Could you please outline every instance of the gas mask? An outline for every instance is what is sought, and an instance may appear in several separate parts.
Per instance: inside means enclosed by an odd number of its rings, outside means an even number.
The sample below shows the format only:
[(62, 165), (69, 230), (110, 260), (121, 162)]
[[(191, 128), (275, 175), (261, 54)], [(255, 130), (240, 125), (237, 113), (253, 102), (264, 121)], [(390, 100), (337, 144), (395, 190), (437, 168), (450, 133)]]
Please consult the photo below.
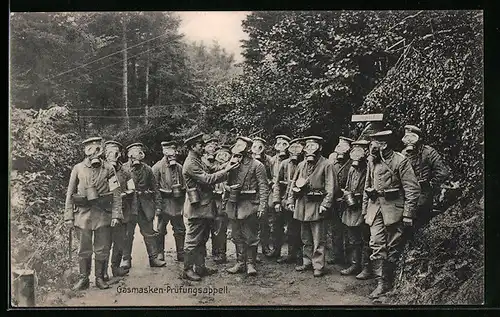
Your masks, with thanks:
[(289, 146), (289, 142), (286, 140), (282, 138), (278, 138), (274, 147), (278, 152), (278, 155), (281, 156), (286, 156), (287, 154), (287, 152), (286, 151)]
[(232, 148), (231, 151), (233, 155), (232, 156), (230, 160), (231, 163), (239, 163), (242, 161), (243, 157), (246, 152), (248, 148), (248, 143), (240, 139), (238, 139), (235, 144)]
[(380, 159), (382, 156), (382, 151), (383, 151), (388, 148), (386, 147), (388, 146), (386, 141), (373, 140), (370, 144), (370, 155), (374, 156), (373, 157), (373, 158)]
[(404, 152), (411, 154), (415, 149), (419, 140), (419, 138), (418, 134), (411, 132), (407, 131), (402, 139), (402, 141), (405, 146)]
[(212, 163), (213, 162), (215, 161), (215, 154), (217, 147), (217, 142), (209, 142), (205, 145), (204, 150), (205, 151), (207, 160)]
[(121, 155), (120, 147), (115, 144), (109, 144), (105, 146), (105, 153), (106, 161), (111, 164), (115, 167), (118, 165), (118, 162)]
[(358, 146), (355, 146), (351, 149), (350, 154), (350, 158), (352, 161), (352, 166), (357, 167), (359, 166), (361, 162), (363, 162), (366, 157), (366, 149), (362, 147)]
[(255, 159), (262, 161), (263, 159), (263, 154), (265, 147), (264, 143), (262, 141), (258, 140), (254, 140), (252, 145), (251, 150), (253, 154)]
[(336, 158), (338, 161), (342, 161), (346, 159), (349, 152), (351, 148), (349, 143), (346, 141), (342, 139), (340, 139), (334, 151), (337, 155), (336, 154)]
[(304, 148), (304, 147), (301, 143), (297, 142), (292, 144), (288, 147), (288, 151), (290, 154), (290, 160), (295, 163), (297, 162)]
[(223, 164), (229, 161), (231, 157), (231, 154), (226, 150), (218, 150), (215, 155), (215, 159), (218, 163)]
[(142, 160), (144, 159), (145, 155), (141, 147), (131, 147), (128, 152), (128, 156), (131, 161), (131, 165), (134, 166), (139, 166)]
[(98, 167), (101, 165), (101, 161), (100, 157), (102, 156), (103, 152), (103, 146), (102, 142), (98, 141), (94, 141), (96, 142), (92, 142), (85, 144), (84, 149), (85, 155), (89, 160), (92, 167)]
[(175, 146), (170, 146), (163, 146), (162, 148), (162, 152), (166, 159), (168, 163), (168, 166), (172, 166), (176, 164), (177, 163), (176, 158), (177, 152)]
[(307, 141), (305, 146), (304, 149), (305, 154), (306, 158), (307, 161), (311, 162), (315, 161), (316, 158), (319, 153), (320, 149), (320, 144), (314, 141)]

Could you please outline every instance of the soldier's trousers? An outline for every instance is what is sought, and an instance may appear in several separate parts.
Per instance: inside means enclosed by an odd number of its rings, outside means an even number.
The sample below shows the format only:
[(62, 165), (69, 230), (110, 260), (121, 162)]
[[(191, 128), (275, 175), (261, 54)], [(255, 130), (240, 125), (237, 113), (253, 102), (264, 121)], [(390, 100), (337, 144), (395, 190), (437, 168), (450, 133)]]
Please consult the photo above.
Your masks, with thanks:
[(112, 246), (111, 263), (111, 267), (119, 267), (121, 260), (123, 256), (124, 250), (126, 243), (126, 233), (127, 223), (121, 223), (111, 228), (111, 238)]
[[(271, 226), (273, 217), (269, 209), (269, 207), (267, 207), (267, 212), (263, 213), (260, 219), (258, 219), (258, 238), (260, 242), (262, 248), (262, 252), (269, 249), (270, 243)], [(232, 231), (232, 234), (234, 234), (234, 231)]]
[(301, 237), (303, 245), (303, 264), (307, 266), (312, 264), (313, 268), (316, 270), (323, 270), (325, 266), (325, 254), (326, 232), (326, 220), (322, 219), (322, 220), (315, 221), (301, 222)]
[(370, 257), (371, 260), (387, 260), (392, 263), (396, 263), (399, 259), (402, 249), (404, 241), (403, 240), (403, 225), (402, 221), (386, 226), (384, 224), (383, 217), (381, 211), (379, 210), (376, 215), (373, 223), (370, 227), (370, 247), (372, 250)]
[(258, 229), (259, 219), (255, 213), (244, 219), (230, 219), (230, 222), (232, 230), (232, 240), (235, 245), (247, 247), (258, 246), (259, 241), (258, 234)]
[(181, 215), (172, 216), (165, 213), (160, 213), (158, 216), (158, 227), (159, 249), (160, 253), (164, 251), (165, 245), (165, 237), (167, 234), (167, 226), (169, 221), (173, 229), (173, 235), (175, 240), (180, 240), (178, 239), (184, 238), (186, 232), (186, 228), (185, 228), (183, 216)]
[(342, 223), (341, 218), (341, 212), (337, 206), (329, 215), (327, 218), (327, 234), (328, 238), (326, 246), (328, 258), (342, 261), (344, 258), (344, 233), (346, 230), (346, 226)]
[(345, 244), (346, 252), (349, 254), (353, 249), (358, 248), (364, 253), (363, 257), (367, 259), (371, 251), (369, 244), (370, 236), (370, 228), (367, 224), (363, 223), (358, 226), (347, 226), (346, 237), (346, 246)]
[[(139, 225), (141, 235), (143, 236), (147, 249), (149, 244), (154, 244), (153, 240), (157, 238), (157, 232), (153, 228), (153, 220), (148, 220), (144, 214), (142, 210), (139, 210), (138, 215), (131, 215), (129, 222), (127, 223), (126, 236), (126, 246), (125, 244), (123, 259), (126, 260), (131, 260), (131, 256), (134, 237), (135, 231), (136, 226)], [(156, 256), (156, 254), (148, 254), (150, 258)], [(151, 250), (156, 250), (156, 247)]]
[[(275, 227), (273, 231), (274, 238), (275, 244), (275, 248), (279, 248), (284, 244), (285, 240), (284, 228), (286, 224), (288, 228), (286, 235), (288, 243), (288, 250), (294, 250), (298, 251), (302, 247), (301, 232), (301, 224), (299, 220), (293, 218), (293, 212), (286, 209), (282, 209), (281, 213), (275, 213)], [(293, 255), (292, 253), (287, 255)]]
[(94, 230), (88, 229), (84, 229), (77, 227), (75, 227), (79, 242), (79, 247), (78, 254), (80, 259), (91, 259), (93, 252), (96, 261), (105, 261), (109, 255), (111, 244), (111, 226), (104, 226)]
[(212, 244), (212, 255), (215, 256), (217, 255), (224, 256), (226, 255), (227, 247), (227, 231), (229, 220), (227, 215), (221, 215), (216, 217), (213, 222), (210, 232)]
[(190, 219), (184, 218), (184, 223), (186, 228), (186, 232), (184, 248), (185, 255), (184, 260), (184, 269), (186, 270), (193, 269), (194, 265), (198, 267), (205, 267), (206, 244), (208, 240), (213, 219), (209, 218), (192, 218)]

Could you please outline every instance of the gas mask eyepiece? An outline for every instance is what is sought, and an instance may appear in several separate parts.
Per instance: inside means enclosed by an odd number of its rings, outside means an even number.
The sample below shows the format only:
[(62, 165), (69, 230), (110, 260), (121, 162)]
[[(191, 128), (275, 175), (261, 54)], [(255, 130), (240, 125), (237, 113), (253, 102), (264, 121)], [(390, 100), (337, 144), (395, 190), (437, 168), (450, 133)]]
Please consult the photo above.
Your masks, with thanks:
[(350, 158), (352, 161), (352, 166), (356, 166), (355, 167), (359, 166), (361, 162), (365, 159), (366, 155), (366, 153), (365, 149), (359, 146), (354, 146), (350, 152)]
[(131, 162), (132, 167), (133, 166), (137, 166), (141, 164), (141, 162), (145, 157), (144, 151), (143, 150), (142, 145), (133, 145), (128, 147), (128, 156)]
[(252, 144), (251, 149), (251, 151), (255, 159), (260, 160), (262, 161), (264, 156), (263, 157), (263, 153), (265, 149), (265, 145), (263, 141), (259, 139), (255, 139)]
[(351, 148), (349, 142), (343, 139), (340, 139), (339, 142), (334, 150), (334, 151), (337, 155), (336, 154), (336, 159), (341, 161), (347, 158), (349, 152)]
[(313, 140), (308, 140), (310, 141), (306, 141), (306, 146), (305, 144), (304, 150), (307, 162), (308, 161), (314, 161), (319, 153), (320, 147), (319, 143)]
[(85, 156), (89, 159), (90, 163), (93, 167), (99, 167), (101, 164), (101, 160), (100, 158), (103, 154), (103, 148), (102, 139), (98, 140), (92, 141), (86, 143), (84, 147)]
[(419, 135), (413, 132), (411, 132), (407, 131), (402, 139), (402, 141), (405, 146), (404, 152), (410, 153), (413, 152), (419, 140)]
[(289, 146), (289, 141), (284, 138), (280, 138), (278, 137), (276, 141), (276, 143), (274, 147), (278, 152), (278, 155), (281, 156), (286, 156), (287, 154), (287, 152), (286, 151)]

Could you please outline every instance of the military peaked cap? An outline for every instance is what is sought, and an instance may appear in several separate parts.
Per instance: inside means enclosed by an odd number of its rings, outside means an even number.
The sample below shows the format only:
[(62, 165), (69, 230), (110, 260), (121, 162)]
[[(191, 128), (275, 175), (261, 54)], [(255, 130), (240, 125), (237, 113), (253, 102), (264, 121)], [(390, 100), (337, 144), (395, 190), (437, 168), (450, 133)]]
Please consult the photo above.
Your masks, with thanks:
[(203, 133), (200, 133), (196, 135), (190, 138), (189, 138), (184, 141), (184, 145), (189, 145), (194, 143), (198, 141), (202, 141), (203, 143)]
[(289, 143), (291, 140), (291, 138), (285, 135), (278, 135), (274, 138), (278, 139), (281, 138), (287, 140)]
[(256, 140), (260, 141), (265, 144), (267, 143), (266, 140), (262, 139), (264, 138), (258, 137), (256, 137), (252, 140), (254, 141), (258, 141)]
[(141, 148), (145, 146), (141, 143), (137, 142), (138, 143), (134, 143), (127, 146), (126, 149), (127, 151), (131, 149), (133, 147), (141, 147)]
[(324, 139), (320, 136), (307, 136), (302, 139), (303, 140), (307, 142), (308, 141), (315, 141), (319, 143), (325, 142), (324, 141)]
[(108, 140), (110, 141), (107, 141), (103, 144), (108, 145), (115, 145), (119, 147), (121, 149), (123, 148), (122, 144), (118, 142), (113, 140)]
[(92, 137), (87, 139), (83, 141), (82, 142), (83, 146), (84, 145), (88, 143), (95, 142), (102, 142), (102, 137)]
[(392, 130), (386, 130), (371, 134), (370, 133), (369, 137), (377, 139), (382, 139), (390, 137), (392, 134)]
[(210, 137), (203, 142), (206, 144), (212, 142), (218, 142), (218, 139), (215, 137)]
[(161, 146), (168, 146), (177, 145), (177, 142), (175, 140), (171, 140), (169, 141), (165, 141), (161, 142)]
[(406, 125), (405, 124), (404, 129), (410, 132), (416, 133), (416, 134), (420, 135), (422, 134), (422, 130), (416, 126), (412, 125)]
[(290, 144), (296, 143), (298, 142), (302, 142), (304, 141), (303, 138), (294, 138), (296, 139), (292, 139), (290, 142)]
[(355, 142), (354, 141), (354, 140), (343, 136), (339, 136), (339, 140), (344, 140), (348, 142), (349, 143)]
[(355, 141), (351, 143), (352, 145), (367, 146), (370, 144), (370, 141), (366, 140), (357, 140), (359, 141)]

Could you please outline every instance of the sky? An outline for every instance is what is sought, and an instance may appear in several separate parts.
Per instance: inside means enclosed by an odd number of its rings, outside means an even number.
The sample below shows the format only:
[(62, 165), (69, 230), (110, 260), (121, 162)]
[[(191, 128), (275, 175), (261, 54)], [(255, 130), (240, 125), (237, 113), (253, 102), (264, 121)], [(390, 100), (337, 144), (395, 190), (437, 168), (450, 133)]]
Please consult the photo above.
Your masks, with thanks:
[(186, 39), (194, 41), (202, 41), (210, 45), (213, 40), (217, 40), (221, 47), (225, 48), (229, 53), (234, 53), (235, 61), (240, 63), (243, 59), (241, 55), (240, 40), (247, 39), (246, 33), (243, 32), (241, 25), (242, 20), (251, 12), (245, 11), (211, 11), (207, 12), (197, 11), (176, 12), (182, 18), (180, 32), (185, 34)]

